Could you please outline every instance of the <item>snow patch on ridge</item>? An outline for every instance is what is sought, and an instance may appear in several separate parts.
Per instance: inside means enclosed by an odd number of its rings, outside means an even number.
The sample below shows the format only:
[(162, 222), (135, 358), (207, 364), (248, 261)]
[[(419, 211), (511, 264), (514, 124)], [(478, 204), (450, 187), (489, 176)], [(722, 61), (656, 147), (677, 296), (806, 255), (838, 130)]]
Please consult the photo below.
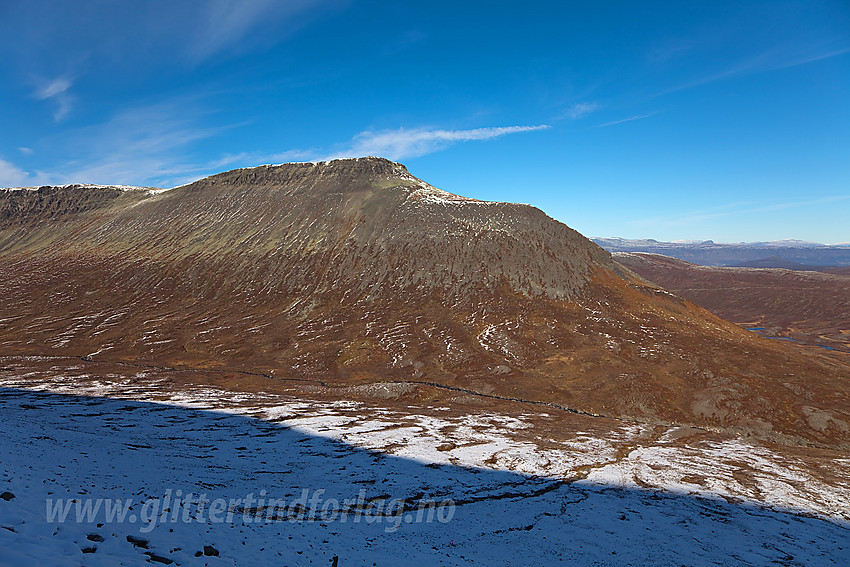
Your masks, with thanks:
[(83, 184), (75, 183), (70, 184), (34, 186), (18, 187), (0, 188), (0, 190), (9, 192), (18, 191), (37, 191), (43, 188), (50, 188), (63, 189), (74, 188), (97, 189), (117, 189), (124, 192), (135, 191), (144, 191), (153, 194), (161, 193), (171, 189), (163, 189), (157, 188), (122, 185)]

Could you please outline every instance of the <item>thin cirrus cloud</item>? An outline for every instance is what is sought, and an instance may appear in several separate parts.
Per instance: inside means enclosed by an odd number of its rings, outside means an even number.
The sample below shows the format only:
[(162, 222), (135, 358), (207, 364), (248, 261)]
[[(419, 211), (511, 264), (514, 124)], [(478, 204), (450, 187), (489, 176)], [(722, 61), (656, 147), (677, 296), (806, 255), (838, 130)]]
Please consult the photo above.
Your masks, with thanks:
[(199, 110), (188, 111), (186, 101), (130, 109), (119, 113), (105, 123), (77, 131), (62, 141), (66, 145), (83, 145), (91, 158), (81, 166), (76, 163), (67, 164), (62, 173), (58, 177), (64, 182), (85, 182), (90, 183), (163, 185), (168, 186), (196, 178), (204, 167), (194, 164), (191, 151), (193, 143), (216, 136), (238, 125), (229, 125), (213, 127), (202, 126), (203, 112)]
[(171, 3), (156, 1), (128, 2), (97, 0), (86, 2), (52, 2), (49, 10), (41, 9), (31, 0), (2, 0), (0, 6), (0, 41), (5, 52), (4, 62), (22, 76), (55, 77), (59, 72), (66, 75), (36, 86), (34, 97), (59, 101), (59, 119), (70, 110), (71, 98), (66, 96), (73, 80), (67, 75), (95, 77), (114, 74), (119, 79), (131, 67), (139, 72), (157, 72), (170, 67), (186, 68), (243, 54), (285, 41), (310, 22), (328, 16), (347, 4), (349, 0), (198, 0)]
[(287, 161), (324, 161), (333, 159), (374, 155), (394, 160), (417, 157), (445, 149), (458, 143), (493, 139), (511, 134), (538, 131), (551, 128), (547, 125), (497, 127), (456, 130), (418, 128), (361, 132), (341, 146), (343, 150), (298, 149), (275, 153), (245, 152), (227, 155), (215, 160), (200, 161), (194, 158), (191, 149), (193, 143), (201, 139), (213, 137), (237, 125), (215, 128), (205, 128), (198, 125), (198, 117), (179, 112), (180, 105), (161, 105), (135, 109), (120, 113), (105, 123), (76, 131), (54, 142), (60, 147), (71, 146), (83, 149), (83, 161), (69, 161), (49, 173), (40, 172), (31, 174), (9, 162), (0, 162), (0, 186), (32, 184), (88, 183), (119, 184), (170, 187), (189, 182), (227, 167), (244, 167), (267, 163), (281, 163)]
[(347, 157), (378, 156), (394, 160), (418, 157), (438, 151), (461, 142), (492, 139), (510, 134), (543, 130), (551, 127), (547, 125), (537, 125), (535, 126), (517, 126), (482, 128), (462, 130), (449, 130), (420, 128), (410, 129), (401, 128), (393, 130), (365, 131), (358, 134), (350, 141), (347, 148), (324, 157), (324, 159), (334, 159)]
[(653, 112), (637, 115), (621, 119), (608, 122), (594, 126), (594, 128), (600, 128), (612, 126), (624, 123), (643, 119), (651, 117), (659, 113), (661, 111), (653, 111)]
[(793, 208), (824, 204), (849, 200), (850, 195), (833, 195), (813, 199), (789, 201), (779, 203), (751, 202), (738, 202), (706, 211), (697, 211), (687, 214), (677, 216), (657, 217), (641, 219), (629, 222), (628, 224), (641, 227), (648, 226), (663, 226), (674, 227), (687, 225), (706, 220), (739, 215), (751, 215), (761, 213), (766, 213)]
[(225, 167), (251, 166), (266, 163), (283, 163), (291, 161), (301, 161), (318, 162), (338, 159), (371, 156), (383, 157), (392, 160), (399, 160), (418, 157), (439, 151), (461, 142), (492, 139), (514, 133), (536, 131), (551, 128), (547, 125), (480, 128), (463, 130), (450, 130), (421, 128), (372, 131), (364, 131), (356, 135), (346, 143), (337, 145), (345, 149), (333, 151), (318, 149), (297, 149), (274, 153), (246, 152), (226, 155), (199, 168), (205, 171), (213, 171)]
[(656, 96), (660, 96), (705, 85), (732, 78), (790, 68), (840, 56), (850, 53), (850, 47), (827, 49), (818, 49), (810, 47), (794, 50), (786, 48), (778, 48), (762, 52), (741, 60), (721, 71), (701, 77), (659, 92)]
[(37, 171), (33, 172), (29, 172), (4, 159), (0, 158), (0, 187), (38, 186), (53, 182), (51, 176), (43, 172)]
[(600, 108), (600, 104), (593, 102), (581, 102), (575, 104), (568, 108), (562, 113), (562, 117), (572, 120), (577, 120), (585, 117), (589, 115)]
[(52, 167), (49, 171), (28, 172), (8, 161), (0, 162), (0, 186), (10, 186), (79, 183), (169, 186), (197, 178), (205, 172), (205, 166), (196, 164), (191, 151), (194, 142), (220, 134), (233, 126), (205, 127), (201, 125), (202, 114), (199, 110), (189, 111), (185, 103), (172, 103), (133, 108), (118, 113), (103, 123), (71, 130), (45, 140), (50, 153), (74, 157)]
[(11, 163), (0, 158), (0, 187), (15, 187), (25, 185), (30, 178), (30, 174)]
[(283, 2), (276, 0), (210, 0), (199, 4), (200, 12), (192, 14), (194, 32), (187, 34), (189, 60), (197, 63), (230, 49), (242, 50), (240, 45), (247, 43), (250, 47), (256, 41), (278, 41), (301, 27), (311, 19), (320, 15), (343, 3), (339, 0), (290, 0)]
[(73, 83), (73, 79), (66, 77), (58, 77), (41, 85), (33, 94), (34, 98), (41, 100), (51, 100), (55, 102), (57, 107), (54, 113), (54, 120), (59, 121), (66, 117), (70, 111), (72, 106), (71, 97), (68, 91), (71, 87)]

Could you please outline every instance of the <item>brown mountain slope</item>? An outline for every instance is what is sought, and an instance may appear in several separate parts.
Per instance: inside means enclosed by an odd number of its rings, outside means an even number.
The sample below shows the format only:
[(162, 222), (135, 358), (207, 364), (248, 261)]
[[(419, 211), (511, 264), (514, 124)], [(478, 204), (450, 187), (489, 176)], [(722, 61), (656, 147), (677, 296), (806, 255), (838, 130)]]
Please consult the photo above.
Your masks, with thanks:
[[(85, 356), (94, 374), (98, 361), (142, 363), (171, 368), (207, 369), (211, 380), (249, 371), (263, 387), (308, 387), (349, 397), (380, 391), (417, 397), (417, 382), (447, 389), (459, 401), (479, 394), (551, 404), (581, 412), (750, 433), (786, 442), (849, 446), (850, 416), (847, 388), (850, 363), (760, 338), (636, 277), (613, 261), (609, 254), (569, 228), (530, 206), (476, 201), (442, 192), (411, 176), (402, 166), (376, 157), (315, 164), (290, 164), (231, 171), (165, 192), (72, 187), (0, 192), (0, 291), (5, 299), (0, 314), (0, 352), (5, 356)], [(49, 359), (31, 359), (33, 364), (50, 364)]]
[(638, 253), (615, 253), (616, 260), (648, 279), (706, 308), (728, 320), (770, 336), (792, 338), (801, 344), (822, 346), (850, 353), (850, 275), (842, 274), (840, 269), (824, 273), (783, 269), (724, 268), (700, 266), (661, 255)]

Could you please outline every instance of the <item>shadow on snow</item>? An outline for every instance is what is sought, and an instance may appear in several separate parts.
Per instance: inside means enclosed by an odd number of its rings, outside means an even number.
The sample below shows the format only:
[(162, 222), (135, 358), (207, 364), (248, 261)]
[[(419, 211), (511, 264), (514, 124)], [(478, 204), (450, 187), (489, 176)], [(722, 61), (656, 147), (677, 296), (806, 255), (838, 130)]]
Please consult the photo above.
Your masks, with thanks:
[[(219, 412), (135, 401), (1, 389), (0, 408), (3, 426), (0, 458), (4, 499), (0, 501), (0, 546), (8, 564), (132, 565), (152, 562), (194, 565), (334, 564), (343, 565), (487, 564), (540, 565), (560, 561), (576, 565), (712, 565), (716, 564), (845, 565), (850, 557), (850, 530), (843, 524), (718, 500), (646, 490), (557, 481), (507, 472), (428, 464), (359, 448), (277, 423)], [(65, 521), (59, 521), (56, 510), (69, 509)], [(205, 495), (204, 512), (200, 512), (199, 495)]]

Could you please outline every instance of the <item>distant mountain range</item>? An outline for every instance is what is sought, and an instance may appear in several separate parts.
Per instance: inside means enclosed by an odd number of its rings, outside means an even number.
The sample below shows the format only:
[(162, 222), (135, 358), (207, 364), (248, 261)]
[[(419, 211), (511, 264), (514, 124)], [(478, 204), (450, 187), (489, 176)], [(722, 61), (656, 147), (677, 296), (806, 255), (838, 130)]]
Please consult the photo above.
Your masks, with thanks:
[(593, 241), (610, 252), (642, 252), (660, 254), (707, 266), (742, 266), (771, 268), (808, 269), (817, 269), (827, 266), (850, 266), (850, 244), (846, 243), (830, 245), (799, 240), (786, 240), (763, 242), (739, 243), (717, 243), (711, 240), (666, 242), (649, 239), (593, 238)]

